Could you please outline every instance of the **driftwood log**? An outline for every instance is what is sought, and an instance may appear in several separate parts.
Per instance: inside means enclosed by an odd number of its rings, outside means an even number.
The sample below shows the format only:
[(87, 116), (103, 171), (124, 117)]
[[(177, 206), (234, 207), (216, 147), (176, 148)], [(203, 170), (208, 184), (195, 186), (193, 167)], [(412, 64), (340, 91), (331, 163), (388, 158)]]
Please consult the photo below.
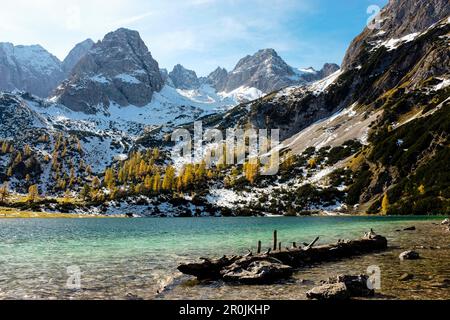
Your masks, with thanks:
[(384, 236), (377, 235), (372, 231), (365, 234), (363, 238), (355, 240), (339, 241), (335, 244), (323, 245), (315, 245), (319, 239), (318, 237), (309, 244), (304, 247), (295, 247), (290, 249), (280, 250), (269, 250), (265, 253), (253, 255), (251, 252), (245, 256), (233, 256), (229, 257), (225, 256), (219, 259), (215, 259), (201, 258), (202, 262), (196, 263), (183, 264), (178, 267), (179, 271), (185, 274), (194, 276), (201, 280), (221, 280), (233, 282), (238, 282), (250, 284), (260, 284), (272, 282), (290, 277), (295, 269), (318, 263), (337, 260), (354, 256), (380, 251), (387, 249), (387, 240)]

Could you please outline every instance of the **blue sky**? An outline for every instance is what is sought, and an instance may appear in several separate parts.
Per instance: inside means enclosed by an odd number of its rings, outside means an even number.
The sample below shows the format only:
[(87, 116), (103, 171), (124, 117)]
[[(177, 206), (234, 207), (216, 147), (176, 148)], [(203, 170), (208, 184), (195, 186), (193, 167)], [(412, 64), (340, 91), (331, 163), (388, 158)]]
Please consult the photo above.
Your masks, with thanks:
[(40, 44), (62, 60), (74, 44), (89, 37), (96, 41), (102, 38), (107, 32), (123, 27), (138, 30), (155, 58), (162, 67), (170, 69), (178, 63), (197, 71), (198, 75), (205, 75), (220, 65), (231, 70), (239, 59), (262, 48), (274, 48), (291, 66), (320, 68), (326, 61), (340, 63), (351, 40), (360, 33), (370, 15), (366, 9), (372, 5), (384, 6), (388, 0), (172, 0), (42, 0), (38, 1), (16, 0), (2, 4), (0, 15), (0, 42), (8, 41), (17, 44)]

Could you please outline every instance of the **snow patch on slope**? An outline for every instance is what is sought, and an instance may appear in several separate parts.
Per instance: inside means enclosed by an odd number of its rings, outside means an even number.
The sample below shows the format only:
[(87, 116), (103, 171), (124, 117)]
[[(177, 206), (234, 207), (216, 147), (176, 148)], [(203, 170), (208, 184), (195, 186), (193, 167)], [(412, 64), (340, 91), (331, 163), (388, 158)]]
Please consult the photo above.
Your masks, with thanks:
[(265, 95), (262, 91), (258, 89), (253, 87), (242, 86), (230, 92), (222, 92), (218, 94), (224, 99), (228, 99), (231, 98), (235, 103), (235, 104), (239, 103), (243, 103), (255, 100), (260, 98), (264, 96)]

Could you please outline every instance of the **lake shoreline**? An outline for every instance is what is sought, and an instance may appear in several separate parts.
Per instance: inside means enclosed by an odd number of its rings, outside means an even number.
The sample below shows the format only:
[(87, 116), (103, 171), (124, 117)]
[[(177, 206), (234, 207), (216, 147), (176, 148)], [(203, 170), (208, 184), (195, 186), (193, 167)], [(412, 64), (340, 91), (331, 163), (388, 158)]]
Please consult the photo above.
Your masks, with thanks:
[[(51, 212), (22, 211), (9, 207), (0, 207), (0, 219), (43, 219), (47, 218), (58, 219), (77, 219), (94, 218), (103, 219), (107, 218), (114, 219), (133, 218), (137, 219), (158, 218), (210, 218), (208, 217), (217, 218), (224, 218), (227, 216), (212, 216), (186, 217), (182, 216), (178, 217), (177, 216), (171, 217), (150, 216), (146, 217), (130, 217), (125, 214), (121, 215), (106, 215), (82, 213), (83, 214), (73, 213)], [(349, 214), (338, 213), (336, 214), (329, 214), (329, 212), (324, 212), (319, 214), (301, 215), (294, 216), (288, 215), (275, 215), (253, 216), (256, 218), (268, 218), (311, 217), (328, 217), (332, 218), (337, 217), (427, 217), (439, 219), (444, 219), (448, 217), (444, 215), (426, 215), (392, 216), (388, 216), (380, 214), (355, 213)], [(234, 218), (239, 218), (239, 216), (231, 216)]]

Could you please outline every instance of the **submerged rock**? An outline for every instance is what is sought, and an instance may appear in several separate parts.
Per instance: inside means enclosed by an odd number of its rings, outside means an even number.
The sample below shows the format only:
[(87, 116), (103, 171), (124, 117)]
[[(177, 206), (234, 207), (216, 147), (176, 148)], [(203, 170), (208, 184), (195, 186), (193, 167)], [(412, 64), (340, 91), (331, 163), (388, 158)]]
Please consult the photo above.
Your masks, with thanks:
[(414, 251), (410, 250), (411, 251), (406, 251), (401, 253), (399, 256), (400, 259), (403, 260), (416, 260), (420, 258), (420, 254)]

